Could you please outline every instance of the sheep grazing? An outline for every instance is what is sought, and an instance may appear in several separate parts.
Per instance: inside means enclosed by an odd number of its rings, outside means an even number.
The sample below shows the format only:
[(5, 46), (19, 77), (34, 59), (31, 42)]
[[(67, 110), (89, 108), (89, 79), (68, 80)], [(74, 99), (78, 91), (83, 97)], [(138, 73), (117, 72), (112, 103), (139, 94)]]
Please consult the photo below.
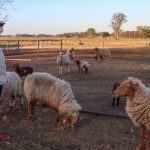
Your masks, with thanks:
[(110, 59), (111, 55), (110, 50), (105, 48), (100, 48), (102, 49), (96, 48), (95, 49), (95, 59), (102, 61), (103, 61), (105, 57), (108, 61)]
[[(115, 106), (115, 104), (118, 106), (119, 105), (120, 97), (115, 98), (117, 97), (113, 97), (112, 106)], [(120, 83), (119, 82), (116, 82), (113, 84), (113, 88), (112, 93), (115, 91), (118, 86), (120, 86)], [(115, 102), (116, 102), (117, 103), (115, 103)]]
[(81, 60), (77, 59), (73, 62), (76, 62), (76, 64), (78, 67), (78, 73), (81, 73), (79, 72), (83, 73), (83, 69), (87, 75), (88, 71), (89, 65), (90, 64), (86, 61)]
[(13, 66), (13, 68), (18, 75), (22, 78), (23, 76), (27, 76), (28, 74), (32, 74), (33, 72), (33, 68), (31, 67), (20, 67), (18, 63), (15, 63)]
[(63, 69), (65, 66), (65, 73), (69, 73), (68, 74), (70, 73), (70, 64), (72, 59), (73, 61), (74, 55), (74, 49), (72, 48), (73, 49), (68, 49), (66, 53), (67, 54), (63, 54), (61, 51), (57, 57), (57, 62), (59, 75), (62, 75), (63, 73)]
[[(126, 111), (129, 117), (132, 121), (133, 123), (136, 127), (140, 127), (141, 131), (140, 136), (140, 140), (139, 144), (137, 148), (138, 150), (142, 150), (144, 145), (144, 141), (145, 137), (149, 140), (150, 138), (150, 88), (146, 87), (145, 86), (141, 81), (135, 78), (131, 77), (129, 77), (128, 80), (124, 81), (113, 93), (114, 96), (119, 97), (123, 96), (127, 96), (127, 98)], [(148, 144), (148, 140), (146, 146), (148, 150), (150, 148)], [(147, 130), (147, 135), (145, 136), (145, 130)]]
[(14, 72), (7, 72), (7, 81), (3, 86), (2, 96), (2, 100), (1, 103), (3, 103), (5, 98), (7, 97), (11, 99), (10, 102), (10, 111), (15, 104), (15, 99), (18, 98), (20, 99), (21, 103), (21, 107), (23, 107), (23, 102), (24, 104), (23, 100), (22, 91), (22, 81), (18, 74)]
[(32, 119), (33, 115), (33, 108), (35, 103), (37, 103), (43, 105), (48, 106), (54, 110), (54, 126), (57, 127), (59, 120), (59, 113), (62, 113), (64, 117), (63, 122), (64, 126), (62, 127), (66, 127), (68, 125), (72, 125), (70, 126), (74, 129), (75, 126), (77, 122), (79, 114), (79, 109), (80, 111), (81, 107), (76, 101), (71, 88), (70, 84), (65, 81), (62, 80), (55, 77), (50, 74), (42, 72), (35, 72), (32, 74), (27, 76), (24, 83), (24, 89), (25, 95), (27, 99), (28, 105), (28, 119)]

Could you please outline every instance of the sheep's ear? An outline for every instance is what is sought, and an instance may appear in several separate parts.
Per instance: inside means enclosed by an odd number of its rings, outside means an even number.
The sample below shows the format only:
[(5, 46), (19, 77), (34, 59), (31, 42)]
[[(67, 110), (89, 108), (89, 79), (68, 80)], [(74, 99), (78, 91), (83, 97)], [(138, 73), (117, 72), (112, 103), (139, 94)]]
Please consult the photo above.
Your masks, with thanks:
[(137, 90), (139, 85), (138, 86), (138, 82), (137, 84), (132, 83), (131, 86), (134, 91), (136, 91)]

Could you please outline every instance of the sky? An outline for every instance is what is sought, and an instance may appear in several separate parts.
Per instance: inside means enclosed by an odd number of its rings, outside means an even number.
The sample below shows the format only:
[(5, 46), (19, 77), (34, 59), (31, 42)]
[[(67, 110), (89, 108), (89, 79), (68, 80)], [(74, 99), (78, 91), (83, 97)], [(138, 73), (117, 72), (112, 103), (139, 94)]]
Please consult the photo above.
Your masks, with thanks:
[(106, 31), (111, 33), (112, 31), (111, 27), (110, 27), (112, 15), (115, 13), (124, 13), (127, 17), (128, 22), (122, 26), (122, 30), (136, 30), (136, 27), (140, 25), (146, 25), (150, 26), (150, 0), (14, 0), (11, 6), (7, 6), (7, 12), (9, 15), (8, 21), (5, 23), (3, 35), (27, 34), (59, 34), (67, 32), (85, 32), (89, 28), (94, 28), (98, 32), (102, 32)]

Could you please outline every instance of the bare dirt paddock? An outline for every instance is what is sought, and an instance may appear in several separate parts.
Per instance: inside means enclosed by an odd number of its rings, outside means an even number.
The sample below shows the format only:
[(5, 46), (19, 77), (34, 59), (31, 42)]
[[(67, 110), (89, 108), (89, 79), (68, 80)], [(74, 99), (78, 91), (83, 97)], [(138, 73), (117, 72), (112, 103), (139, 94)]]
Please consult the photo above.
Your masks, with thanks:
[[(21, 109), (18, 101), (13, 111), (7, 115), (10, 121), (8, 124), (2, 124), (0, 127), (0, 132), (6, 133), (12, 137), (12, 141), (8, 142), (0, 142), (0, 149), (5, 150), (134, 150), (138, 142), (138, 138), (139, 130), (134, 128), (134, 132), (131, 133), (132, 122), (128, 119), (120, 119), (111, 117), (99, 116), (81, 113), (81, 119), (78, 124), (74, 133), (72, 132), (70, 128), (60, 133), (53, 126), (53, 112), (48, 108), (36, 106), (34, 111), (35, 113), (33, 121), (27, 121), (27, 103), (23, 109)], [(81, 105), (85, 109), (98, 112), (106, 112), (111, 114), (126, 115), (125, 108), (126, 99), (121, 99), (121, 104), (117, 107), (111, 107), (112, 98), (111, 96), (112, 86), (115, 81), (122, 81), (131, 76), (139, 78), (148, 86), (150, 86), (150, 49), (126, 50), (113, 49), (112, 52), (112, 57), (110, 61), (98, 62), (94, 60), (94, 54), (87, 52), (85, 56), (81, 53), (76, 54), (76, 58), (82, 58), (89, 61), (90, 65), (89, 74), (77, 74), (77, 69), (74, 63), (72, 66), (72, 74), (63, 76), (61, 78), (67, 81), (71, 84), (74, 94), (77, 100)], [(43, 71), (48, 72), (56, 76), (58, 76), (56, 60), (51, 54), (42, 55), (42, 54), (34, 56), (31, 54), (27, 55), (13, 56), (12, 58), (32, 58), (32, 62), (18, 61), (6, 61), (8, 70), (12, 70), (11, 66), (13, 63), (18, 62), (23, 66), (29, 65), (33, 67), (35, 71)]]

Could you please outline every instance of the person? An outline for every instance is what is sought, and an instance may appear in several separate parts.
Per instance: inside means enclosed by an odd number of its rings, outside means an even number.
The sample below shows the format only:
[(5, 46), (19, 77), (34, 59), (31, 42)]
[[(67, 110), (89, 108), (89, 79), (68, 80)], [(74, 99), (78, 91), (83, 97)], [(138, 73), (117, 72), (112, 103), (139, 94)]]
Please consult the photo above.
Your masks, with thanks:
[[(0, 47), (0, 110), (2, 106), (1, 107), (2, 103), (2, 97), (3, 85), (7, 82), (6, 69), (5, 58), (2, 50)], [(2, 111), (1, 109), (0, 111)]]
[[(5, 58), (2, 50), (0, 47), (0, 112), (3, 113), (2, 108), (2, 99), (3, 85), (7, 82), (6, 69)], [(10, 137), (8, 135), (2, 134), (0, 132), (0, 141), (6, 141), (10, 140)], [(3, 116), (0, 116), (1, 117), (3, 118)]]

